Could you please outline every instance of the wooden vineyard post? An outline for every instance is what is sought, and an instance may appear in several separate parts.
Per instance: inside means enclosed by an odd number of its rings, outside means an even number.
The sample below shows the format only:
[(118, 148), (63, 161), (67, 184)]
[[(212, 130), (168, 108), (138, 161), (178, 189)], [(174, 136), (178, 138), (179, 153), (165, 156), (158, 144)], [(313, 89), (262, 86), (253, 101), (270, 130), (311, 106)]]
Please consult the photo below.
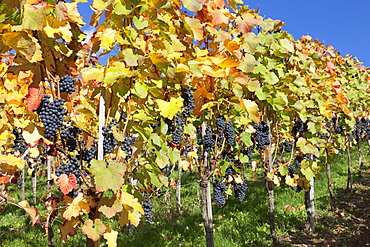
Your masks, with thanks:
[[(97, 159), (100, 160), (104, 160), (104, 155), (103, 142), (104, 138), (103, 133), (103, 126), (105, 125), (106, 105), (106, 95), (105, 88), (101, 89), (101, 93), (99, 101), (99, 114), (98, 145), (98, 155)], [(94, 241), (89, 238), (86, 235), (86, 246), (89, 247), (99, 247), (100, 245), (100, 238), (98, 241)], [(99, 213), (94, 211), (93, 211), (89, 213), (89, 218), (93, 221), (98, 218), (99, 218)]]
[(311, 179), (310, 182), (310, 187), (309, 191), (305, 191), (305, 203), (307, 215), (307, 218), (309, 227), (309, 231), (314, 232), (315, 232), (315, 217), (314, 198), (314, 179)]

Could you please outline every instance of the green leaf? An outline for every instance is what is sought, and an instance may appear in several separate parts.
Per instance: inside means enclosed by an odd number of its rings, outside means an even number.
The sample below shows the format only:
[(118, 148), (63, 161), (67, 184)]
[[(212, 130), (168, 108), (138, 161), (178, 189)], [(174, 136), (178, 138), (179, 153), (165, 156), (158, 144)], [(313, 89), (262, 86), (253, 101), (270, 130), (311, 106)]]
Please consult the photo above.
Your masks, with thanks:
[(131, 13), (132, 9), (126, 9), (126, 8), (122, 3), (122, 1), (115, 1), (115, 4), (113, 9), (113, 13), (117, 14), (118, 15), (127, 15)]
[(146, 98), (148, 94), (148, 89), (147, 85), (139, 81), (137, 81), (134, 86), (135, 92), (136, 95), (140, 98)]
[(263, 75), (268, 73), (269, 71), (264, 65), (260, 64), (256, 66), (255, 66), (253, 70), (254, 75), (255, 74), (259, 73)]
[(127, 49), (122, 50), (122, 53), (124, 57), (125, 61), (128, 67), (129, 66), (137, 66), (142, 63), (143, 57), (144, 56), (138, 55), (133, 53), (133, 49), (131, 49), (127, 48)]
[(268, 83), (272, 85), (276, 84), (279, 80), (279, 79), (274, 72), (270, 72), (264, 75), (265, 79), (267, 82)]
[(303, 78), (301, 76), (297, 76), (295, 80), (293, 82), (297, 87), (301, 87), (304, 86), (305, 83)]
[(314, 172), (312, 171), (310, 167), (309, 167), (305, 169), (301, 169), (302, 174), (305, 176), (308, 181), (312, 180), (315, 176)]
[(256, 66), (261, 63), (257, 62), (254, 56), (249, 54), (245, 54), (245, 57), (243, 61), (239, 67), (238, 68), (245, 73), (249, 73), (253, 71), (255, 66)]
[(280, 45), (285, 48), (288, 52), (294, 52), (294, 47), (291, 41), (286, 38), (285, 39), (281, 39), (280, 41)]
[(158, 188), (162, 186), (162, 184), (158, 178), (154, 173), (148, 171), (148, 173), (150, 177), (150, 182), (155, 186)]
[(253, 143), (251, 139), (251, 134), (246, 132), (242, 132), (241, 135), (241, 139), (244, 144), (249, 147), (253, 145)]
[(45, 7), (34, 7), (33, 5), (25, 4), (23, 7), (23, 15), (22, 24), (21, 24), (23, 28), (33, 30), (41, 30), (43, 27), (43, 22), (45, 14)]
[(169, 156), (171, 163), (175, 164), (180, 158), (180, 150), (179, 150), (175, 148), (170, 148), (169, 151)]
[(162, 169), (169, 163), (169, 160), (167, 156), (163, 155), (159, 156), (157, 156), (155, 162), (161, 170)]
[(236, 83), (235, 84), (234, 82), (233, 87), (232, 89), (235, 95), (236, 96), (240, 98), (244, 97), (243, 96), (243, 89), (241, 85)]
[(160, 131), (162, 134), (166, 135), (168, 130), (168, 126), (163, 119), (164, 118), (161, 118)]
[(115, 162), (109, 162), (108, 168), (106, 161), (98, 160), (93, 159), (90, 163), (91, 163), (89, 170), (94, 177), (94, 181), (96, 186), (96, 190), (100, 192), (109, 190), (110, 189), (116, 190), (120, 188), (124, 182), (123, 176), (124, 176), (126, 168), (123, 163)]
[(154, 120), (146, 114), (142, 112), (141, 113), (137, 113), (132, 116), (134, 120), (139, 120), (145, 122), (149, 121), (150, 120)]
[(247, 85), (247, 89), (251, 92), (255, 92), (259, 90), (260, 88), (260, 82), (256, 80), (253, 80), (249, 81)]
[(193, 124), (189, 124), (185, 126), (184, 129), (184, 133), (190, 135), (190, 136), (194, 136), (196, 132), (196, 129), (194, 125)]
[(254, 54), (256, 50), (256, 47), (259, 45), (260, 41), (258, 37), (257, 37), (255, 33), (251, 32), (244, 34), (244, 42), (243, 48), (247, 53)]
[(159, 147), (161, 146), (161, 138), (157, 135), (159, 134), (153, 133), (152, 133), (150, 137), (151, 140), (153, 144)]
[(286, 167), (288, 166), (280, 166), (279, 169), (279, 174), (280, 172), (281, 176), (284, 176), (288, 174), (289, 172), (288, 168)]

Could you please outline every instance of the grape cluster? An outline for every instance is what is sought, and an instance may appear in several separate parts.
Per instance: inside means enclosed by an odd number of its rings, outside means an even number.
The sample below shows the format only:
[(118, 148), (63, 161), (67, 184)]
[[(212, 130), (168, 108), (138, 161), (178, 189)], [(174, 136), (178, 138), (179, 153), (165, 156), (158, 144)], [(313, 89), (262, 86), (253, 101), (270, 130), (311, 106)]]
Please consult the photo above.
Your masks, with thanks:
[(211, 128), (209, 127), (211, 126), (207, 126), (206, 129), (205, 134), (203, 138), (203, 142), (204, 150), (207, 152), (211, 152), (213, 147), (215, 143), (214, 136)]
[[(75, 175), (78, 186), (81, 182), (81, 178), (80, 163), (77, 159), (76, 157), (72, 157), (69, 163), (66, 163), (62, 162), (60, 166), (60, 168), (56, 169), (55, 174), (55, 175), (59, 177), (60, 176), (63, 174), (67, 174), (67, 175), (71, 174)], [(78, 187), (77, 189), (73, 189), (68, 195), (68, 196), (73, 197), (77, 196), (78, 192), (77, 194)]]
[(229, 165), (227, 169), (226, 167), (225, 174), (225, 178), (229, 177), (227, 176), (233, 176), (231, 175), (237, 174), (237, 173), (234, 168), (230, 165)]
[(304, 122), (299, 118), (298, 118), (294, 120), (294, 125), (291, 132), (294, 137), (297, 138), (303, 135), (303, 133), (307, 132), (307, 127), (308, 129), (307, 122), (310, 120), (308, 120), (305, 122)]
[(225, 120), (224, 116), (218, 116), (216, 119), (216, 125), (218, 138), (217, 136), (217, 144), (220, 148), (222, 145), (223, 141), (225, 137), (224, 133), (225, 125)]
[[(66, 93), (71, 94), (75, 91), (74, 84), (76, 80), (77, 79), (73, 78), (69, 75), (62, 76), (59, 82), (59, 86), (60, 92), (68, 92)], [(57, 90), (57, 84), (55, 87), (55, 90)]]
[(21, 156), (27, 149), (27, 146), (25, 140), (22, 135), (20, 130), (14, 128), (13, 133), (15, 136), (15, 141), (14, 139), (13, 146), (14, 152), (18, 152), (18, 150)]
[(257, 143), (258, 149), (259, 147), (262, 151), (263, 150), (265, 149), (265, 145), (269, 145), (270, 143), (270, 129), (268, 125), (265, 121), (260, 122), (262, 123), (258, 123), (254, 125), (254, 129), (257, 131), (254, 134), (254, 142)]
[(365, 136), (369, 139), (370, 137), (370, 119), (363, 118), (361, 119), (363, 131)]
[(286, 140), (285, 141), (279, 144), (279, 150), (282, 154), (284, 152), (291, 153), (292, 151), (293, 144), (290, 142)]
[(96, 150), (97, 150), (96, 146), (92, 145), (90, 149), (85, 148), (83, 149), (82, 150), (82, 160), (89, 162), (95, 157)]
[(194, 99), (192, 91), (190, 87), (186, 87), (183, 92), (182, 97), (184, 100), (184, 102), (185, 108), (183, 112), (183, 116), (185, 119), (189, 117), (193, 112), (193, 110), (195, 107), (194, 103)]
[(149, 223), (153, 222), (152, 215), (153, 206), (151, 202), (148, 200), (144, 201), (143, 202), (144, 215), (146, 219), (145, 221), (148, 223)]
[(234, 195), (237, 199), (238, 197), (239, 202), (243, 202), (245, 197), (245, 192), (248, 187), (245, 181), (242, 183), (238, 183), (234, 184)]
[(243, 155), (245, 155), (250, 159), (248, 160), (252, 160), (252, 155), (254, 151), (254, 149), (250, 147), (248, 147), (246, 148), (241, 151)]
[(292, 190), (298, 193), (303, 189), (298, 185), (296, 186), (291, 187)]
[(105, 126), (102, 128), (103, 132), (103, 150), (104, 154), (113, 152), (116, 145), (117, 145), (117, 141), (114, 137), (112, 131), (112, 125), (107, 125), (109, 126)]
[(66, 114), (66, 110), (63, 106), (64, 104), (64, 100), (62, 99), (57, 98), (53, 101), (50, 100), (51, 96), (49, 95), (45, 95), (42, 99), (42, 101), (37, 111), (40, 117), (41, 121), (44, 125), (45, 127), (44, 136), (48, 139), (53, 139), (55, 136), (57, 132), (58, 128), (62, 127), (63, 125), (63, 119)]
[(226, 144), (231, 145), (229, 146), (234, 146), (235, 142), (234, 133), (235, 135), (235, 130), (232, 123), (230, 122), (228, 122), (225, 127), (225, 131), (223, 132), (225, 132)]
[(186, 123), (186, 119), (192, 114), (194, 107), (195, 107), (194, 102), (193, 94), (190, 87), (186, 87), (183, 92), (182, 97), (184, 100), (184, 109), (181, 113), (177, 113), (174, 119), (165, 119), (166, 123), (168, 127), (167, 135), (172, 135), (172, 143), (177, 144), (178, 144), (184, 139), (183, 137), (184, 127)]
[(216, 201), (217, 205), (221, 207), (225, 205), (225, 199), (224, 194), (227, 189), (227, 186), (221, 181), (219, 181), (215, 180), (214, 187), (213, 186), (214, 200)]
[(61, 134), (61, 138), (65, 140), (66, 140), (66, 145), (69, 151), (71, 152), (75, 150), (77, 146), (77, 139), (78, 135), (82, 132), (82, 130), (74, 126), (75, 127), (65, 127)]
[(136, 139), (136, 137), (133, 137), (125, 136), (125, 140), (122, 143), (121, 149), (126, 153), (126, 155), (125, 159), (127, 160), (131, 158), (132, 154), (132, 147), (134, 146)]
[(162, 170), (165, 176), (169, 177), (171, 173), (171, 165), (169, 164), (167, 164)]

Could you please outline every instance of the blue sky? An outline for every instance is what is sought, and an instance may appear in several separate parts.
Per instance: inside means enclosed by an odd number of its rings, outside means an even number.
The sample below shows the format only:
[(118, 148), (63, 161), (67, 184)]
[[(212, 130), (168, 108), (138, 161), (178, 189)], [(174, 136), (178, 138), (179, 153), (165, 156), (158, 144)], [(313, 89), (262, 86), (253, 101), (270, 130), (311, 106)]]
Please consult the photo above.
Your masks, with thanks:
[(299, 39), (303, 35), (309, 35), (328, 45), (331, 45), (340, 52), (342, 56), (349, 54), (358, 58), (360, 62), (363, 62), (365, 66), (370, 66), (370, 0), (320, 0), (244, 0), (245, 4), (249, 5), (250, 8), (255, 9), (259, 7), (261, 16), (266, 18), (279, 19), (285, 22), (284, 29), (293, 35), (295, 39)]
[[(328, 45), (332, 45), (344, 56), (348, 54), (355, 56), (366, 66), (370, 66), (370, 12), (370, 0), (320, 0), (244, 0), (244, 3), (248, 5), (253, 9), (257, 9), (259, 6), (261, 16), (266, 18), (279, 19), (285, 22), (284, 29), (293, 35), (295, 39), (299, 39), (303, 35), (309, 35)], [(88, 3), (80, 3), (79, 6), (81, 13), (85, 17), (85, 22), (89, 23), (88, 18), (92, 13)]]

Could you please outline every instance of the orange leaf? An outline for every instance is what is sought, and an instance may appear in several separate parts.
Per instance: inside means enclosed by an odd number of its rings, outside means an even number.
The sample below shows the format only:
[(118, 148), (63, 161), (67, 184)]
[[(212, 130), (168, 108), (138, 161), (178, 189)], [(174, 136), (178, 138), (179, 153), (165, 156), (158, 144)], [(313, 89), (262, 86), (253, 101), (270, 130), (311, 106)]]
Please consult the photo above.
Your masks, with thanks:
[(240, 16), (237, 17), (235, 21), (237, 28), (241, 33), (245, 34), (252, 31), (254, 27), (254, 25), (258, 24), (258, 20), (251, 14), (250, 13), (246, 13), (242, 15), (242, 19)]
[(72, 191), (72, 190), (77, 188), (77, 183), (76, 178), (74, 174), (68, 174), (70, 175), (64, 174), (62, 174), (56, 181), (57, 186), (58, 186), (63, 194), (67, 194)]
[(63, 214), (63, 218), (67, 220), (71, 220), (73, 216), (74, 217), (77, 217), (83, 214), (88, 214), (90, 211), (90, 206), (93, 207), (93, 201), (88, 198), (89, 197), (84, 197), (82, 193), (78, 193), (78, 196), (74, 198), (72, 202), (69, 201), (73, 199), (67, 196), (63, 196), (63, 201), (65, 204), (69, 204), (69, 205), (66, 210)]
[(29, 91), (27, 96), (26, 97), (27, 107), (29, 111), (31, 111), (36, 110), (39, 106), (40, 105), (42, 96), (39, 95), (40, 90), (36, 88), (29, 88)]
[(341, 103), (343, 103), (347, 105), (349, 102), (349, 101), (346, 96), (343, 92), (341, 92), (336, 96), (338, 101)]
[(59, 226), (59, 227), (61, 234), (61, 239), (64, 244), (70, 236), (74, 236), (77, 232), (79, 224), (80, 224), (80, 220), (76, 219), (74, 219), (70, 221), (65, 221), (64, 224)]
[(328, 61), (327, 60), (326, 65), (328, 69), (328, 73), (331, 74), (333, 74), (336, 68), (334, 64), (332, 63), (334, 62)]
[(226, 59), (220, 63), (216, 64), (220, 67), (223, 68), (227, 68), (238, 67), (240, 64), (240, 62), (235, 60), (234, 59), (229, 57), (229, 58)]
[(26, 200), (19, 202), (18, 205), (25, 210), (30, 217), (32, 222), (32, 225), (36, 225), (40, 224), (39, 217), (40, 216), (37, 209), (33, 207), (31, 207), (27, 201), (28, 200)]
[(228, 24), (229, 20), (229, 16), (228, 18), (223, 12), (226, 12), (227, 15), (228, 11), (227, 9), (222, 9), (220, 10), (216, 9), (212, 14), (211, 12), (212, 20), (212, 24), (215, 25)]
[(332, 85), (334, 90), (336, 94), (339, 94), (343, 92), (342, 87), (341, 89), (341, 85), (339, 81), (335, 81)]

